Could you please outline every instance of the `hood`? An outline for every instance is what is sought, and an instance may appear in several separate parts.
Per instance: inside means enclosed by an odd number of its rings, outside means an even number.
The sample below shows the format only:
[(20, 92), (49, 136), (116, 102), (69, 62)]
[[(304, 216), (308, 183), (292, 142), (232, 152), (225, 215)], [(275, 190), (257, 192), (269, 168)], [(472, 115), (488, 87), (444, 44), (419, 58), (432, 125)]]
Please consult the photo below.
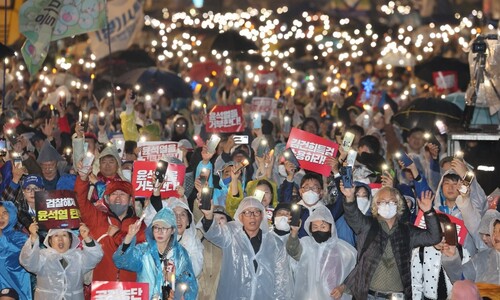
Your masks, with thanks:
[[(190, 216), (190, 221), (189, 226), (190, 227), (185, 230), (185, 236), (186, 234), (186, 233), (194, 236), (196, 233), (194, 218), (193, 214), (186, 203), (176, 198), (172, 198), (172, 201), (169, 201), (168, 207), (173, 210), (173, 209), (177, 207), (181, 207), (189, 212)], [(175, 217), (175, 212), (174, 215)]]
[(37, 160), (38, 163), (42, 163), (52, 161), (63, 161), (64, 159), (50, 143), (48, 140), (46, 140), (40, 150)]
[(147, 227), (146, 232), (146, 237), (149, 243), (153, 242), (154, 238), (153, 234), (152, 227), (156, 220), (161, 220), (167, 223), (173, 227), (174, 229), (174, 234), (173, 232), (174, 237), (172, 241), (177, 243), (177, 235), (176, 218), (174, 213), (171, 208), (167, 207), (166, 207), (158, 211), (154, 217), (150, 225)]
[(479, 225), (478, 232), (481, 234), (491, 234), (490, 231), (490, 227), (492, 220), (499, 219), (500, 219), (500, 212), (494, 209), (488, 209), (483, 216)]
[(3, 231), (7, 233), (8, 232), (12, 231), (18, 220), (18, 219), (17, 215), (18, 211), (16, 207), (12, 202), (8, 201), (2, 201), (1, 203), (0, 201), (0, 206), (3, 206), (9, 214), (9, 220), (7, 225), (4, 229)]
[[(494, 224), (496, 221), (500, 221), (500, 216), (498, 216), (494, 218), (490, 221), (489, 228), (489, 233), (492, 239), (493, 240), (494, 232)], [(493, 241), (491, 241), (493, 242), (495, 241)]]
[(368, 197), (370, 201), (371, 201), (373, 197), (372, 192), (372, 191), (371, 187), (367, 184), (363, 182), (360, 182), (354, 181), (355, 190), (357, 190), (358, 187), (364, 187), (368, 192)]
[(76, 249), (80, 243), (79, 236), (73, 231), (69, 229), (50, 229), (43, 243), (46, 247), (48, 249), (52, 248), (50, 247), (48, 242), (49, 238), (57, 233), (62, 232), (69, 232), (72, 236), (72, 242), (68, 251), (74, 249)]
[(445, 198), (442, 192), (442, 186), (444, 178), (445, 175), (452, 174), (457, 174), (454, 170), (450, 169), (447, 171), (442, 175), (436, 190), (436, 194), (434, 202), (434, 207), (435, 209), (439, 209), (439, 207), (445, 205)]
[(322, 205), (314, 209), (310, 215), (306, 220), (304, 226), (304, 228), (309, 236), (312, 236), (310, 230), (310, 225), (312, 221), (316, 221), (321, 220), (331, 224), (331, 238), (336, 239), (337, 239), (337, 235), (335, 223), (332, 215), (330, 211), (326, 206)]
[(121, 166), (122, 164), (122, 162), (119, 154), (118, 151), (114, 145), (107, 147), (101, 151), (97, 159), (99, 160), (104, 157), (109, 155), (113, 156), (116, 160), (118, 164), (118, 169), (117, 174), (123, 179), (121, 180), (126, 180), (124, 176), (123, 175)]
[(268, 232), (269, 230), (268, 221), (266, 217), (266, 213), (264, 207), (259, 200), (253, 197), (249, 196), (250, 197), (245, 197), (240, 203), (235, 213), (234, 217), (234, 221), (240, 225), (244, 225), (241, 222), (239, 217), (242, 212), (248, 208), (258, 208), (262, 213), (262, 220), (260, 225), (260, 229), (264, 232)]

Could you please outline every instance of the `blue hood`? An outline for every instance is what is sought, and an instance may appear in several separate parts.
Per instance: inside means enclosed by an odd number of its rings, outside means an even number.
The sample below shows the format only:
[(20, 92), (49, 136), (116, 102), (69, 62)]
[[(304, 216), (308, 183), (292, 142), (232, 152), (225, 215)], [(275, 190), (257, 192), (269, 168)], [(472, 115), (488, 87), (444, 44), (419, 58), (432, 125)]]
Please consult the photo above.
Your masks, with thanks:
[(152, 228), (154, 222), (155, 224), (155, 221), (160, 220), (164, 221), (174, 228), (174, 230), (173, 237), (174, 237), (173, 241), (177, 241), (177, 236), (178, 232), (177, 231), (176, 218), (174, 213), (171, 208), (167, 207), (166, 207), (157, 212), (157, 213), (154, 217), (151, 223), (146, 230), (146, 237), (149, 243), (150, 243), (154, 242), (154, 238)]
[(2, 206), (6, 209), (9, 214), (9, 220), (8, 225), (4, 228), (3, 232), (7, 233), (13, 231), (18, 219), (17, 214), (17, 209), (13, 203), (9, 201), (2, 201), (1, 203), (0, 201), (0, 206)]

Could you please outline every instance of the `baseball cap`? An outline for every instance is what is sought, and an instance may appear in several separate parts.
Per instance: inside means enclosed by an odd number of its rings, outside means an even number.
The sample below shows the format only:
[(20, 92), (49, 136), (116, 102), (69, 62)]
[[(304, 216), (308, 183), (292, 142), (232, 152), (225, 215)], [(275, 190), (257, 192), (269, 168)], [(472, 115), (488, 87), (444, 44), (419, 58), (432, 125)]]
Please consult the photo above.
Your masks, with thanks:
[(23, 190), (24, 189), (29, 185), (34, 185), (40, 188), (44, 188), (44, 185), (43, 180), (40, 176), (36, 175), (28, 175), (24, 180), (22, 186)]

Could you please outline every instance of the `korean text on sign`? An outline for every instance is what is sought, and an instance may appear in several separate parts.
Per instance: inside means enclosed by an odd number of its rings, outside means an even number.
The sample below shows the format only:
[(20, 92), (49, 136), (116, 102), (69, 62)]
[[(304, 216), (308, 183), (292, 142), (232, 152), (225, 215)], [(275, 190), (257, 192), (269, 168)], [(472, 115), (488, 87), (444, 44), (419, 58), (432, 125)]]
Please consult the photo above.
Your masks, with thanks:
[[(135, 161), (132, 181), (133, 186), (135, 191), (134, 194), (137, 197), (150, 197), (153, 190), (153, 183), (152, 179), (156, 166), (156, 162)], [(162, 198), (163, 197), (177, 196), (176, 188), (184, 183), (185, 167), (183, 164), (175, 164), (169, 163), (164, 183), (160, 190)]]
[(93, 281), (92, 284), (91, 299), (96, 300), (149, 300), (149, 287), (147, 283), (135, 282), (124, 282), (102, 281)]
[(235, 105), (231, 105), (229, 106), (215, 106), (210, 112), (207, 117), (207, 132), (239, 132), (244, 130), (243, 125), (243, 119), (241, 106)]
[(74, 229), (79, 227), (80, 221), (80, 213), (75, 197), (76, 197), (74, 191), (64, 190), (55, 190), (53, 191), (37, 191), (35, 194), (35, 202), (36, 218), (41, 229), (46, 230), (56, 228), (67, 228)]
[(174, 157), (179, 158), (178, 143), (176, 142), (139, 142), (138, 147), (140, 150), (138, 156), (138, 160), (145, 161), (155, 161), (164, 160), (168, 157)]

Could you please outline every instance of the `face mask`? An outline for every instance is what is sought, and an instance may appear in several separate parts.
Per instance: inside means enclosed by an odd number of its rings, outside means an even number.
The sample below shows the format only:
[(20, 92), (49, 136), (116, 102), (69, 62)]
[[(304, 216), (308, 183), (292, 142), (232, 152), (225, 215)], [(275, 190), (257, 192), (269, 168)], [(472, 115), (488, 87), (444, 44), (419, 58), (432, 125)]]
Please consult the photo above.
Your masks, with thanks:
[(364, 214), (366, 214), (370, 207), (371, 202), (370, 201), (368, 198), (369, 197), (357, 197), (356, 199), (359, 210)]
[(229, 185), (231, 181), (231, 177), (230, 177), (223, 179), (221, 177), (220, 184), (221, 186), (225, 186), (224, 187)]
[(307, 205), (313, 205), (319, 201), (319, 194), (313, 191), (308, 191), (302, 194), (302, 198)]
[(128, 207), (128, 205), (116, 204), (109, 204), (109, 207), (112, 212), (117, 216), (121, 216), (123, 213), (127, 211)]
[(279, 165), (278, 168), (279, 175), (283, 177), (287, 177), (287, 174), (286, 169), (284, 165)]
[(123, 177), (128, 181), (131, 182), (132, 175), (131, 170), (122, 170)]
[(317, 243), (322, 243), (327, 241), (331, 236), (331, 232), (327, 232), (317, 231), (316, 232), (312, 232), (311, 234), (314, 239)]
[(378, 214), (385, 219), (390, 219), (396, 215), (397, 213), (397, 205), (392, 203), (387, 203), (389, 204), (380, 204), (378, 207)]
[(287, 232), (290, 231), (290, 226), (288, 222), (288, 217), (284, 216), (279, 216), (281, 217), (275, 217), (274, 221), (274, 225), (276, 229)]

